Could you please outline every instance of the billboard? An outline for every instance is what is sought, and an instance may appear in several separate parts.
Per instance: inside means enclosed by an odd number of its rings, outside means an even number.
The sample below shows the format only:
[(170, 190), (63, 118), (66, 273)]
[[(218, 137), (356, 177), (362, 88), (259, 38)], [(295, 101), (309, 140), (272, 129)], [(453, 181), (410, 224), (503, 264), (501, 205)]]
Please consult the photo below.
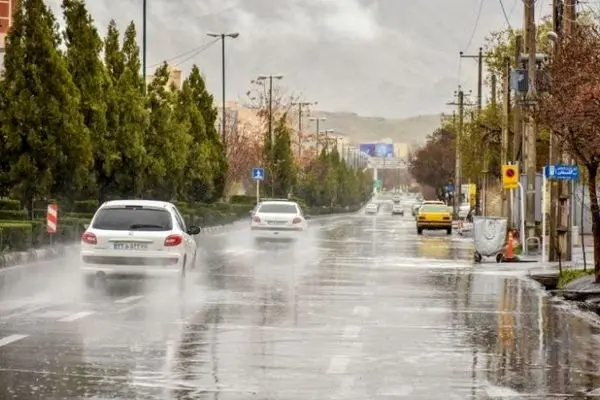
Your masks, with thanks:
[(384, 158), (394, 158), (394, 145), (386, 143), (375, 143), (373, 144), (360, 144), (359, 148), (361, 153), (371, 157)]

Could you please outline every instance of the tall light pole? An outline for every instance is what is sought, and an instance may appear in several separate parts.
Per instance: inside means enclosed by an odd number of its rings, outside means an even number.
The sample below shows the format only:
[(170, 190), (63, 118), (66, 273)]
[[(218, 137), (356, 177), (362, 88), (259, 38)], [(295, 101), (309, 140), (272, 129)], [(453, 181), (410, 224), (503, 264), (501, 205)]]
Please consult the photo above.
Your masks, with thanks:
[(298, 157), (302, 156), (301, 155), (302, 145), (302, 123), (303, 111), (303, 107), (308, 107), (312, 105), (316, 105), (319, 103), (317, 102), (295, 102), (291, 104), (298, 107)]
[(319, 141), (320, 135), (319, 137), (320, 131), (320, 127), (319, 129), (320, 123), (321, 121), (325, 121), (328, 119), (325, 117), (312, 117), (308, 119), (312, 121), (316, 121), (316, 155), (318, 158), (319, 154)]
[(272, 106), (273, 79), (280, 80), (284, 77), (280, 74), (276, 75), (271, 74), (269, 75), (260, 75), (256, 80), (263, 81), (268, 79), (269, 83), (268, 113), (268, 133), (270, 141), (270, 147), (272, 161), (271, 176), (271, 187), (272, 197), (274, 197), (274, 167), (276, 162), (275, 157), (275, 151), (272, 121), (273, 123)]
[(143, 71), (143, 75), (144, 89), (146, 86), (146, 81), (147, 73), (146, 69), (147, 59), (147, 0), (143, 0), (143, 10), (142, 33), (142, 41), (143, 39), (142, 47)]
[(235, 32), (233, 33), (207, 33), (207, 36), (221, 39), (222, 57), (222, 133), (221, 131), (223, 145), (225, 149), (227, 145), (226, 138), (226, 87), (225, 85), (226, 81), (226, 77), (225, 70), (226, 72), (225, 49), (225, 38), (235, 38), (239, 37), (239, 33)]
[(335, 130), (333, 129), (325, 129), (327, 130), (323, 130), (319, 133), (323, 133), (325, 135), (324, 146), (326, 153), (329, 153), (329, 134), (331, 134), (335, 132)]

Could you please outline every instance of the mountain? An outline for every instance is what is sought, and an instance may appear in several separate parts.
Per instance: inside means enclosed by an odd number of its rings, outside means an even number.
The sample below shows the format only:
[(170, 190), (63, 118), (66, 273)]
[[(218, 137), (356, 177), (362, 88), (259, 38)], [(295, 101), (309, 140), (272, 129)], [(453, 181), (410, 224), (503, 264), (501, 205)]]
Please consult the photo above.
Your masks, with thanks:
[(411, 145), (420, 145), (424, 143), (427, 136), (440, 126), (440, 121), (441, 115), (437, 114), (427, 115), (422, 115), (408, 118), (398, 119), (388, 119), (380, 117), (368, 117), (349, 112), (326, 112), (314, 110), (311, 115), (315, 117), (324, 117), (327, 119), (321, 123), (321, 129), (333, 129), (341, 134), (347, 135), (352, 142), (359, 143), (366, 143), (386, 139), (390, 139), (395, 143), (405, 143)]

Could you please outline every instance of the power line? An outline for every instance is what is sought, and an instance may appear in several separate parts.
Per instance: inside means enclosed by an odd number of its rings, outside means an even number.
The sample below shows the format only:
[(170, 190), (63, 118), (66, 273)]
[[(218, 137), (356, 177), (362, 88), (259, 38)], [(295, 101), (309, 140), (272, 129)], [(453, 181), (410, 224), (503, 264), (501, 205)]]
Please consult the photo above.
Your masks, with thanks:
[[(502, 0), (499, 0), (499, 3), (506, 22), (510, 31), (514, 30), (513, 29), (511, 25), (510, 20), (505, 8)], [(513, 7), (513, 11), (515, 7), (517, 2), (515, 0), (515, 4)]]
[(479, 8), (473, 29), (467, 45), (464, 49), (465, 51), (469, 49), (470, 45), (471, 45), (478, 27), (478, 26), (482, 12), (483, 7), (485, 0), (480, 0)]
[(179, 54), (173, 57), (147, 67), (149, 69), (155, 68), (161, 65), (165, 62), (169, 63), (178, 59), (189, 56), (177, 64), (181, 64), (187, 61), (201, 53), (209, 48), (221, 39), (217, 38), (203, 45), (189, 50)]

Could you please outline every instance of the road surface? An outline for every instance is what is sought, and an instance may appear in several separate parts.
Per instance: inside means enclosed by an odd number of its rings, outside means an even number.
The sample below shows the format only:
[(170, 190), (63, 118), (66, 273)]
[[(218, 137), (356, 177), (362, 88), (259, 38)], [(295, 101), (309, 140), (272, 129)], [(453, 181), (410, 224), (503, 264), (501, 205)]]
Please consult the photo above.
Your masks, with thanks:
[(526, 270), (492, 263), (473, 266), (470, 240), (435, 231), (418, 237), (408, 206), (406, 217), (391, 216), (390, 207), (385, 205), (378, 216), (355, 215), (330, 219), (314, 225), (310, 238), (298, 245), (254, 248), (243, 231), (201, 238), (205, 252), (183, 293), (170, 281), (123, 281), (111, 285), (103, 292), (89, 292), (81, 287), (74, 260), (59, 260), (24, 270), (17, 276), (3, 278), (0, 299), (0, 399), (217, 399), (221, 400), (254, 399), (436, 399), (563, 398), (599, 387), (600, 341), (592, 321), (547, 298), (522, 276)]

